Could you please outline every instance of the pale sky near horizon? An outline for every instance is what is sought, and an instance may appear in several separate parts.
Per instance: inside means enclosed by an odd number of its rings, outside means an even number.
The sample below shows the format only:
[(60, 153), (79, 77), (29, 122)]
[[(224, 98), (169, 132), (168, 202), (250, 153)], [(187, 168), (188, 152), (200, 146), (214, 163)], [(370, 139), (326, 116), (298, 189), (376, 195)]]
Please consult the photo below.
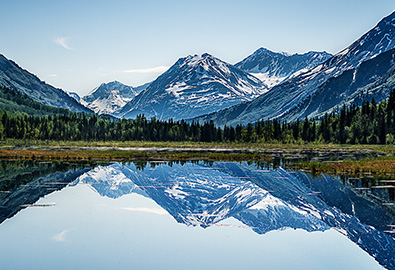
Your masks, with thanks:
[(207, 52), (227, 62), (234, 64), (262, 47), (275, 51), (282, 51), (292, 53), (302, 53), (312, 50), (329, 52), (335, 54), (346, 47), (377, 24), (382, 18), (392, 13), (395, 9), (395, 1), (391, 0), (369, 1), (365, 0), (327, 0), (323, 1), (303, 0), (219, 1), (212, 0), (188, 1), (100, 1), (71, 0), (67, 1), (48, 0), (26, 1), (18, 0), (8, 1), (0, 0), (0, 23), (2, 27), (0, 38), (0, 53), (52, 85), (67, 91), (73, 91), (83, 96), (101, 83), (117, 80), (128, 85), (137, 86), (153, 80), (164, 70), (176, 62), (179, 57)]

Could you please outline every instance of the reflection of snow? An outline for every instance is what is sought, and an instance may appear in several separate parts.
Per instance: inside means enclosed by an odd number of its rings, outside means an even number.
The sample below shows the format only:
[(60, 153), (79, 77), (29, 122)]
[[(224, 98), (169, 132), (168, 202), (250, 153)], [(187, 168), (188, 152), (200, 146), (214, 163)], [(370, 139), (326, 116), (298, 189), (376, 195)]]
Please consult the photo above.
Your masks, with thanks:
[(132, 208), (134, 207), (123, 207), (122, 210), (125, 210), (135, 212), (139, 212), (150, 213), (160, 215), (164, 215), (168, 213), (162, 208), (154, 208), (138, 207)]

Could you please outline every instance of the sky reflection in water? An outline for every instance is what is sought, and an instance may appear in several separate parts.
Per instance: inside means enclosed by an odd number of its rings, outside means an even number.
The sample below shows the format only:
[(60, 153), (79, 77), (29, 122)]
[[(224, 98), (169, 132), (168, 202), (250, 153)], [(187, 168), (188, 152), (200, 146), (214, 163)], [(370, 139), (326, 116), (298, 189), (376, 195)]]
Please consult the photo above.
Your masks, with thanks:
[[(137, 169), (134, 164), (114, 164), (97, 168), (81, 176), (67, 187), (52, 193), (39, 200), (36, 204), (56, 204), (50, 207), (27, 207), (0, 225), (0, 237), (2, 241), (0, 256), (4, 268), (55, 269), (210, 269), (382, 269), (372, 256), (374, 250), (381, 253), (377, 260), (391, 269), (392, 260), (384, 254), (394, 249), (393, 238), (365, 224), (353, 216), (345, 213), (348, 206), (338, 202), (337, 209), (325, 203), (332, 198), (330, 192), (340, 181), (328, 178), (313, 180), (308, 175), (282, 170), (259, 170), (255, 167), (244, 164), (219, 162), (209, 166), (202, 163), (169, 166), (161, 164), (153, 168)], [(387, 244), (385, 250), (378, 248), (384, 240)], [(254, 181), (266, 188), (262, 189), (246, 179)], [(383, 220), (392, 218), (382, 212)], [(311, 193), (321, 187), (318, 194)], [(348, 195), (352, 202), (352, 193)]]

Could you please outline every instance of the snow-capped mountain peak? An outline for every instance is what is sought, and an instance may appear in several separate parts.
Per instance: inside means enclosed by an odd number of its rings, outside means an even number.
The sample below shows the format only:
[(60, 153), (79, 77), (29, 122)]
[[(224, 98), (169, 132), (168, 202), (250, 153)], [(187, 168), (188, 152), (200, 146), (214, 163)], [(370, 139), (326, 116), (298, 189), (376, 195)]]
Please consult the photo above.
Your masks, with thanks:
[(185, 60), (180, 67), (184, 67), (186, 65), (192, 68), (203, 68), (207, 73), (211, 70), (216, 70), (224, 74), (230, 74), (231, 72), (226, 63), (211, 55), (207, 53), (203, 53), (205, 54), (199, 55), (189, 56), (185, 58)]
[(144, 114), (149, 118), (154, 116), (160, 119), (181, 119), (190, 118), (207, 113), (213, 112), (242, 102), (251, 100), (268, 90), (259, 79), (207, 53), (200, 55), (190, 55), (180, 59), (168, 70), (160, 76), (144, 91), (125, 106), (120, 112), (118, 116), (128, 118), (134, 118), (139, 114)]
[(118, 81), (113, 81), (108, 83), (103, 83), (99, 86), (93, 89), (89, 94), (85, 96), (81, 99), (81, 103), (83, 104), (97, 113), (102, 114), (112, 114), (120, 109), (131, 100), (141, 92), (144, 88), (139, 87), (135, 88), (131, 86), (125, 85)]
[(113, 91), (117, 91), (127, 96), (131, 96), (135, 97), (136, 93), (133, 88), (133, 87), (125, 85), (118, 81), (114, 81), (107, 83), (103, 83), (99, 86), (95, 88), (90, 92), (83, 98), (87, 97), (87, 99), (89, 99), (88, 97), (95, 96), (93, 97), (98, 97), (102, 95), (110, 93)]

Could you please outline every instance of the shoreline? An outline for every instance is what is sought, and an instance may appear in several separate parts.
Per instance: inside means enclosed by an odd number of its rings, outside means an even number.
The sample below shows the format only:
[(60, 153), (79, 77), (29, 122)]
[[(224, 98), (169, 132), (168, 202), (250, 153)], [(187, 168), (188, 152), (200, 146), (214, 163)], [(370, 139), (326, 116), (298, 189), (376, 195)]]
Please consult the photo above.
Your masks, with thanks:
[(225, 145), (201, 144), (202, 147), (177, 147), (181, 143), (175, 143), (166, 147), (136, 147), (136, 142), (131, 146), (110, 146), (96, 146), (91, 143), (71, 145), (64, 145), (68, 142), (63, 142), (56, 146), (54, 141), (50, 143), (54, 145), (0, 145), (0, 160), (27, 160), (50, 161), (62, 161), (69, 162), (74, 161), (97, 162), (123, 162), (143, 160), (148, 161), (194, 161), (198, 160), (213, 161), (247, 161), (264, 162), (270, 164), (279, 164), (292, 169), (301, 169), (313, 172), (315, 174), (323, 173), (338, 174), (349, 174), (356, 175), (361, 173), (384, 174), (395, 174), (395, 163), (394, 148), (390, 146), (371, 146), (359, 145), (355, 146), (323, 145), (261, 145), (253, 147), (225, 147)]

